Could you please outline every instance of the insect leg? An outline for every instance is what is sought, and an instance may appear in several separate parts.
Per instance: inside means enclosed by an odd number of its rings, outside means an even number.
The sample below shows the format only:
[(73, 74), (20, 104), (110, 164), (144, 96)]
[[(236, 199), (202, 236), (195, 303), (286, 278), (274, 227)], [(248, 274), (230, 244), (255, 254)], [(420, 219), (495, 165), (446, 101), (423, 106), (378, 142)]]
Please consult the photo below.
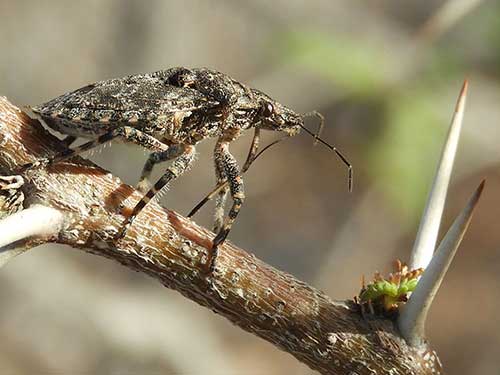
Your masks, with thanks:
[(130, 143), (134, 143), (155, 151), (166, 151), (169, 147), (152, 136), (130, 126), (124, 126), (122, 127), (116, 128), (100, 136), (96, 139), (85, 143), (73, 149), (68, 149), (50, 159), (43, 159), (36, 162), (27, 164), (22, 167), (23, 171), (38, 165), (50, 165), (73, 157), (119, 137)]
[[(225, 184), (223, 183), (227, 181), (224, 171), (220, 169), (220, 166), (217, 162), (215, 166), (216, 171), (217, 183), (216, 187), (224, 184), (221, 188), (217, 193), (214, 218), (215, 216), (214, 231), (217, 234), (222, 228), (224, 216), (224, 209), (228, 191), (229, 191), (229, 187), (227, 183)], [(250, 148), (244, 165), (241, 171), (241, 174), (245, 173), (248, 169), (255, 159), (259, 147), (260, 139), (260, 128), (256, 127)], [(208, 196), (207, 202), (210, 198)]]
[(149, 190), (150, 186), (149, 178), (151, 174), (153, 168), (155, 164), (169, 160), (178, 157), (184, 150), (178, 147), (173, 146), (168, 148), (168, 150), (164, 151), (155, 152), (150, 154), (143, 168), (139, 182), (137, 188), (140, 192), (145, 193)]
[(229, 152), (229, 141), (220, 138), (216, 145), (215, 154), (215, 161), (218, 167), (224, 174), (228, 181), (233, 203), (222, 228), (217, 234), (213, 241), (213, 249), (209, 267), (212, 272), (214, 270), (217, 253), (217, 248), (226, 238), (240, 210), (245, 198), (244, 192), (243, 183), (236, 160)]
[[(187, 217), (190, 218), (194, 216), (207, 202), (211, 200), (224, 188), (229, 186), (227, 180), (224, 180), (224, 182), (220, 183), (209, 193), (188, 213)], [(240, 175), (243, 175), (249, 168), (253, 163), (259, 157), (267, 150), (284, 139), (289, 137), (285, 136), (272, 142), (263, 148), (260, 152), (256, 152), (254, 156), (252, 154), (253, 146), (255, 143), (253, 142), (246, 162), (241, 171)], [(254, 141), (257, 140), (254, 135)], [(251, 162), (247, 161), (251, 160)]]
[(62, 141), (66, 147), (70, 147), (70, 146), (77, 138), (78, 137), (67, 135)]
[(143, 197), (135, 206), (132, 212), (124, 222), (122, 228), (117, 237), (117, 239), (122, 238), (131, 225), (133, 221), (146, 205), (150, 202), (152, 198), (172, 181), (186, 171), (195, 159), (195, 147), (191, 145), (185, 145), (179, 144), (171, 146), (172, 152), (177, 152), (180, 154), (171, 165), (167, 169), (165, 173)]
[(257, 155), (257, 152), (259, 148), (260, 140), (260, 128), (256, 126), (254, 134), (247, 158), (244, 164), (242, 169), (242, 173), (246, 172), (255, 159)]
[[(223, 225), (224, 219), (225, 208), (225, 204), (227, 199), (227, 194), (229, 191), (229, 187), (226, 183), (216, 194), (215, 204), (214, 219), (214, 227), (213, 231), (216, 233), (220, 231)], [(226, 180), (225, 174), (223, 170), (221, 170), (219, 165), (215, 162), (215, 168), (217, 185), (223, 184)]]

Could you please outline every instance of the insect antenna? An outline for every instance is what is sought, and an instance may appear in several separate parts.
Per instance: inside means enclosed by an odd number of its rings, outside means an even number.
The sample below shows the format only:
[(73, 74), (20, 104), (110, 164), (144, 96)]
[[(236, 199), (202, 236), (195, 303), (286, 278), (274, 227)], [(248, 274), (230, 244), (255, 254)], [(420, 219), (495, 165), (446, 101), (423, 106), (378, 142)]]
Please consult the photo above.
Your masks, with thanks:
[[(331, 145), (327, 142), (320, 138), (319, 135), (312, 132), (304, 126), (299, 124), (300, 128), (302, 128), (306, 133), (315, 138), (315, 142), (319, 142), (328, 148), (332, 151), (336, 153), (340, 160), (347, 166), (348, 172), (348, 191), (352, 193), (353, 181), (353, 167), (344, 155), (335, 147)], [(323, 127), (320, 125), (320, 129)], [(322, 118), (322, 114), (320, 118)], [(313, 113), (315, 112), (310, 112)]]
[(319, 120), (319, 126), (317, 132), (314, 137), (314, 145), (317, 145), (318, 141), (319, 137), (320, 138), (324, 128), (325, 120), (324, 116), (319, 112), (315, 110), (303, 114), (303, 118), (310, 117), (317, 117)]

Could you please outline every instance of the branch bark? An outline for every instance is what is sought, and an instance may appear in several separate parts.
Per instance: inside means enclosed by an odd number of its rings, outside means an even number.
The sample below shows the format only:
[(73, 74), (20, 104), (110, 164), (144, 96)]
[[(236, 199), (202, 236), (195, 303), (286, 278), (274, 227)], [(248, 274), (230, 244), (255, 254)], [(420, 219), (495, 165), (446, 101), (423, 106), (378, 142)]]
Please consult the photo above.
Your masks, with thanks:
[[(439, 366), (437, 357), (427, 346), (412, 348), (402, 339), (392, 321), (375, 318), (363, 318), (356, 304), (351, 301), (332, 301), (328, 296), (288, 274), (275, 269), (228, 242), (221, 246), (215, 272), (208, 276), (205, 269), (211, 247), (212, 233), (176, 213), (151, 202), (136, 220), (123, 239), (117, 242), (114, 238), (127, 214), (141, 197), (139, 193), (116, 177), (85, 159), (77, 157), (70, 161), (27, 172), (23, 176), (25, 183), (21, 188), (24, 195), (24, 208), (38, 205), (58, 210), (63, 216), (63, 223), (52, 233), (25, 239), (22, 245), (28, 248), (47, 242), (56, 242), (115, 260), (136, 271), (146, 273), (168, 287), (223, 316), (243, 329), (267, 340), (322, 374), (436, 374)], [(45, 130), (40, 124), (12, 105), (4, 98), (0, 98), (0, 171), (5, 175), (14, 175), (21, 165), (64, 150), (65, 145)]]

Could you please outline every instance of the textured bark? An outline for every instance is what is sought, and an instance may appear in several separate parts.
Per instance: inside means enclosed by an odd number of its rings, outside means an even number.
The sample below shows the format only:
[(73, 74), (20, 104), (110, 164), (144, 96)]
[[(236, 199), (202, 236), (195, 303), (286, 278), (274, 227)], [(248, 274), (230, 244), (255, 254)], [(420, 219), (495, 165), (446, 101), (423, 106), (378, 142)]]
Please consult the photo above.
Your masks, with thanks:
[[(392, 321), (374, 318), (364, 319), (353, 301), (333, 301), (323, 293), (285, 273), (275, 269), (228, 242), (221, 246), (215, 273), (208, 276), (204, 269), (210, 254), (212, 233), (174, 212), (164, 208), (153, 202), (141, 213), (123, 239), (117, 242), (113, 239), (124, 219), (141, 196), (131, 187), (122, 183), (118, 178), (79, 156), (70, 161), (23, 173), (25, 183), (22, 188), (25, 197), (24, 206), (39, 204), (55, 208), (64, 213), (66, 221), (60, 231), (46, 238), (31, 239), (24, 244), (29, 247), (45, 242), (57, 242), (113, 259), (134, 270), (148, 274), (183, 295), (225, 317), (243, 329), (267, 340), (322, 374), (436, 374), (438, 360), (427, 347), (410, 348), (399, 335)], [(66, 148), (63, 144), (4, 98), (0, 98), (0, 168), (3, 175), (15, 175), (19, 167), (40, 158), (49, 156)]]

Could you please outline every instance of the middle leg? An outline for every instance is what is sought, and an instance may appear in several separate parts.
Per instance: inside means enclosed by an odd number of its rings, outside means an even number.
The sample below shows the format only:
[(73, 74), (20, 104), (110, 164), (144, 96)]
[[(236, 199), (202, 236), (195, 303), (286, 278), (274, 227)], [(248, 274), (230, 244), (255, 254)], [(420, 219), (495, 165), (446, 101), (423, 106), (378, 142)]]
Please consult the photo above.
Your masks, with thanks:
[(63, 144), (67, 147), (70, 147), (73, 142), (78, 138), (75, 136), (68, 135), (62, 140)]
[(69, 148), (51, 158), (43, 158), (35, 162), (26, 164), (21, 167), (21, 171), (25, 171), (32, 168), (51, 165), (71, 158), (117, 138), (121, 138), (127, 142), (136, 144), (153, 151), (164, 151), (168, 149), (168, 145), (163, 143), (154, 137), (138, 129), (128, 126), (121, 126), (111, 130), (94, 139), (72, 149)]
[(142, 210), (155, 196), (159, 192), (169, 184), (173, 180), (179, 176), (188, 169), (195, 159), (195, 147), (191, 145), (174, 145), (170, 148), (179, 148), (178, 152), (180, 154), (170, 166), (169, 166), (164, 174), (143, 197), (135, 206), (132, 212), (123, 223), (122, 228), (117, 237), (117, 239), (123, 237), (134, 220)]
[(184, 148), (177, 145), (171, 145), (168, 149), (164, 151), (154, 152), (150, 154), (143, 168), (139, 182), (137, 188), (140, 192), (145, 193), (149, 190), (150, 186), (150, 182), (149, 178), (152, 172), (154, 166), (159, 163), (173, 159), (179, 156), (184, 152)]

